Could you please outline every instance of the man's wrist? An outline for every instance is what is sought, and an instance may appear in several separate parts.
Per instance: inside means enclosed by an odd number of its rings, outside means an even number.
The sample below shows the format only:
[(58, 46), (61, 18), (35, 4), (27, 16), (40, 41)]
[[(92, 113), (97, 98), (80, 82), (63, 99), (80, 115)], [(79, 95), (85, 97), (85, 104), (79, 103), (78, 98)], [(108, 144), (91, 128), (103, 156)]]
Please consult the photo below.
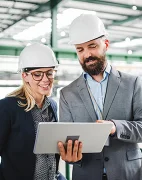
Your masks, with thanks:
[(116, 132), (116, 126), (114, 122), (112, 121), (114, 120), (109, 119), (111, 120), (107, 120), (110, 121), (114, 124), (115, 128), (115, 132), (110, 134), (110, 137), (115, 137), (117, 133)]

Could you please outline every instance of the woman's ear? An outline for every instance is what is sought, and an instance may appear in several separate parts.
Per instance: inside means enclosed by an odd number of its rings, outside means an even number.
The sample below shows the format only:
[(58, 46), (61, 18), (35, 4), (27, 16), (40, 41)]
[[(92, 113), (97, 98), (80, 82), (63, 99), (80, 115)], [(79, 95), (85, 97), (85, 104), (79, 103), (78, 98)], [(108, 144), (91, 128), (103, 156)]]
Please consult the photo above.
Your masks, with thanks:
[(28, 82), (28, 77), (26, 73), (24, 71), (22, 74), (22, 78), (23, 78), (25, 82)]

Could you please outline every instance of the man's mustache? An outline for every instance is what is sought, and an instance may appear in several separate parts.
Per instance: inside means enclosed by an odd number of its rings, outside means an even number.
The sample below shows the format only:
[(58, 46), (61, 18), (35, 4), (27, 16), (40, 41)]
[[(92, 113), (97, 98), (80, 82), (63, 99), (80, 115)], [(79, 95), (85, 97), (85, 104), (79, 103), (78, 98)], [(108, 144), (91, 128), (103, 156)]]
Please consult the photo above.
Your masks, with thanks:
[(95, 56), (91, 56), (87, 58), (84, 60), (84, 63), (86, 63), (92, 60), (93, 61), (99, 60), (101, 59)]

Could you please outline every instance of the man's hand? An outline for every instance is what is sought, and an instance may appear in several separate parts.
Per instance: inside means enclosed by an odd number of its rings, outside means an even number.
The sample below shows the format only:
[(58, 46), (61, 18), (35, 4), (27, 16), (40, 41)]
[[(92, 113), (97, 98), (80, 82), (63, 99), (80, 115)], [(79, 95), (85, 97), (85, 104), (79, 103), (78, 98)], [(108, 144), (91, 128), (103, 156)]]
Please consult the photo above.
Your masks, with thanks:
[(108, 122), (112, 123), (113, 126), (112, 127), (110, 134), (113, 135), (116, 131), (116, 126), (115, 125), (112, 121), (100, 120), (95, 121), (98, 123), (103, 123)]
[(78, 142), (80, 141), (76, 140), (73, 147), (73, 143), (72, 140), (68, 140), (66, 149), (63, 143), (64, 142), (58, 142), (58, 146), (59, 150), (62, 160), (69, 162), (76, 162), (82, 159), (82, 142)]

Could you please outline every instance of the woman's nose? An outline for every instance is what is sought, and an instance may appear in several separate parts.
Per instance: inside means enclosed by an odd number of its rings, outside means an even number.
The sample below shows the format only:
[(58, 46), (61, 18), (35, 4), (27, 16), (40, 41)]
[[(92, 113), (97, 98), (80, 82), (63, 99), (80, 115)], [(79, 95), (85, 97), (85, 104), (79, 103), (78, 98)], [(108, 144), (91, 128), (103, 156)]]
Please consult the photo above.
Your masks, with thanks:
[(42, 80), (45, 81), (49, 81), (49, 79), (47, 75), (46, 76), (46, 72), (45, 74), (44, 72)]

